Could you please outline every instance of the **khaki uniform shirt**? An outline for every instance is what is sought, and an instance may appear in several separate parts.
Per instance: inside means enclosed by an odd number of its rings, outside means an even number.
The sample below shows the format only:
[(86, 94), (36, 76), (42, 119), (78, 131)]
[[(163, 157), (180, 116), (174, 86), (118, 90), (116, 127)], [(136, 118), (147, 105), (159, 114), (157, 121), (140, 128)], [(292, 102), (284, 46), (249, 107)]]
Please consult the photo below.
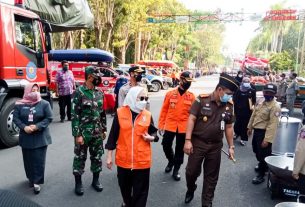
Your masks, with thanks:
[(266, 131), (264, 141), (271, 143), (272, 143), (275, 137), (279, 120), (279, 116), (281, 115), (281, 111), (280, 107), (275, 100), (273, 100), (269, 102), (263, 102), (257, 105), (254, 110), (248, 124), (248, 129), (265, 129)]
[(225, 114), (224, 120), (226, 124), (232, 124), (234, 120), (233, 107), (232, 103), (217, 103), (215, 98), (215, 94), (213, 93), (209, 95), (201, 95), (197, 97), (191, 108), (190, 113), (197, 117), (192, 134), (192, 139), (197, 139), (202, 140), (206, 142), (221, 142), (223, 138), (223, 132), (224, 132), (221, 128), (222, 114)]
[(294, 79), (288, 86), (287, 91), (286, 89), (286, 94), (292, 96), (296, 96), (296, 94), (299, 89), (299, 87), (297, 81)]
[(296, 148), (294, 162), (294, 166), (293, 173), (296, 174), (302, 173), (301, 174), (305, 175), (305, 138), (299, 138)]

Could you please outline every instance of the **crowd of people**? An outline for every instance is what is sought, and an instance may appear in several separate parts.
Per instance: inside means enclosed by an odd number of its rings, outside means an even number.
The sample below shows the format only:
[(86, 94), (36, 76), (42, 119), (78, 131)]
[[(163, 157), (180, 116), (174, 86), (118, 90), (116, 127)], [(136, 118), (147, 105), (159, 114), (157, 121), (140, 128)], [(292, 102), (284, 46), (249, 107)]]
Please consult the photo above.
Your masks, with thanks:
[[(136, 66), (129, 69), (130, 80), (116, 89), (117, 99), (117, 108), (105, 147), (104, 142), (107, 133), (106, 114), (103, 108), (104, 93), (96, 88), (101, 82), (101, 73), (95, 68), (91, 66), (85, 68), (85, 83), (76, 89), (72, 96), (71, 90), (75, 89), (74, 79), (66, 69), (66, 62), (62, 62), (63, 70), (57, 77), (57, 83), (58, 93), (61, 98), (60, 105), (60, 121), (64, 120), (66, 114), (71, 123), (74, 140), (74, 157), (72, 167), (75, 180), (75, 194), (79, 196), (84, 195), (83, 178), (88, 149), (90, 154), (92, 178), (92, 187), (98, 192), (104, 190), (99, 178), (102, 167), (102, 156), (107, 149), (106, 167), (112, 169), (114, 161), (117, 167), (117, 177), (123, 201), (121, 206), (130, 207), (145, 207), (149, 193), (149, 186), (151, 162), (153, 154), (151, 146), (151, 142), (158, 142), (161, 136), (164, 154), (168, 162), (164, 169), (165, 173), (172, 173), (172, 178), (176, 181), (180, 181), (181, 177), (179, 171), (184, 161), (184, 154), (188, 155), (185, 177), (187, 190), (185, 196), (185, 203), (190, 203), (197, 188), (196, 182), (203, 168), (202, 207), (211, 207), (219, 175), (224, 134), (228, 145), (228, 157), (233, 160), (235, 148), (233, 138), (241, 138), (240, 144), (244, 146), (253, 132), (252, 146), (258, 162), (256, 169), (258, 174), (252, 181), (253, 185), (263, 183), (267, 166), (264, 158), (270, 155), (281, 110), (275, 99), (279, 87), (272, 83), (265, 84), (263, 92), (265, 100), (258, 103), (254, 86), (250, 82), (250, 78), (239, 73), (236, 79), (224, 73), (220, 75), (219, 81), (214, 91), (210, 94), (202, 94), (197, 97), (189, 90), (194, 79), (192, 74), (187, 71), (181, 72), (179, 84), (176, 88), (166, 93), (160, 113), (158, 127), (155, 126), (150, 109), (150, 103), (147, 88), (141, 84), (142, 69)], [(47, 148), (52, 142), (48, 126), (52, 121), (52, 111), (48, 102), (41, 99), (38, 84), (30, 84), (25, 87), (24, 98), (17, 102), (14, 112), (14, 122), (20, 129), (20, 145), (22, 149), (25, 170), (30, 186), (34, 188), (34, 193), (38, 194), (44, 181), (44, 173)], [(301, 183), (301, 191), (304, 195), (305, 166), (304, 151), (304, 133), (301, 132), (297, 149), (293, 177)], [(72, 98), (71, 113), (67, 101)], [(287, 90), (297, 87), (292, 82)], [(175, 150), (171, 147), (176, 138)], [(113, 160), (113, 151), (116, 155)]]

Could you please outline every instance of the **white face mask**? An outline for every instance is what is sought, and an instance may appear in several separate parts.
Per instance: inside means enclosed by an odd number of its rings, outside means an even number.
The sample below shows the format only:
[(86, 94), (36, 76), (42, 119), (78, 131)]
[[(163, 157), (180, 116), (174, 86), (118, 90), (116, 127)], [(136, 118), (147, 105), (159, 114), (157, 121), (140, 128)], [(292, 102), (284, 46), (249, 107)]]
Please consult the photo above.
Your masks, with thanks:
[(144, 101), (136, 101), (135, 108), (136, 106), (136, 110), (137, 108), (140, 112), (141, 111), (145, 109), (147, 104), (147, 101), (143, 100)]

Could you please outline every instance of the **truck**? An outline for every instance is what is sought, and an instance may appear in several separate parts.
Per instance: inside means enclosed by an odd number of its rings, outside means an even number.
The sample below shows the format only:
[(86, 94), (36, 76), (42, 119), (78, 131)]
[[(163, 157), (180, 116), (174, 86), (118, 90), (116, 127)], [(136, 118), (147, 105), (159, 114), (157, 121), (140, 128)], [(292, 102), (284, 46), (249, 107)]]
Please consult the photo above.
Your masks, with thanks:
[(13, 119), (13, 111), (15, 103), (18, 99), (22, 98), (24, 87), (27, 83), (32, 82), (38, 83), (40, 87), (40, 91), (43, 98), (50, 100), (50, 96), (48, 90), (48, 85), (50, 80), (47, 69), (48, 57), (48, 51), (51, 50), (51, 27), (49, 23), (39, 18), (37, 14), (23, 8), (20, 4), (23, 1), (17, 0), (15, 1), (16, 5), (11, 5), (6, 2), (0, 0), (0, 58), (0, 142), (8, 147), (14, 146), (18, 144), (19, 130), (12, 121)]

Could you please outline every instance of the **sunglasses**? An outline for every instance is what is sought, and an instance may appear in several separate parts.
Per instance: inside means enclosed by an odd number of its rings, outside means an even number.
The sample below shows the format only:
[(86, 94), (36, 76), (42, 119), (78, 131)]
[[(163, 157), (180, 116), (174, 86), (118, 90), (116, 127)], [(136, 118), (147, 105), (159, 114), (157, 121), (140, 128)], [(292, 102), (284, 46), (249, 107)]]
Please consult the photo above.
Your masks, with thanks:
[(143, 100), (148, 101), (149, 97), (146, 97), (142, 96), (138, 98), (141, 100), (139, 101), (145, 101)]

